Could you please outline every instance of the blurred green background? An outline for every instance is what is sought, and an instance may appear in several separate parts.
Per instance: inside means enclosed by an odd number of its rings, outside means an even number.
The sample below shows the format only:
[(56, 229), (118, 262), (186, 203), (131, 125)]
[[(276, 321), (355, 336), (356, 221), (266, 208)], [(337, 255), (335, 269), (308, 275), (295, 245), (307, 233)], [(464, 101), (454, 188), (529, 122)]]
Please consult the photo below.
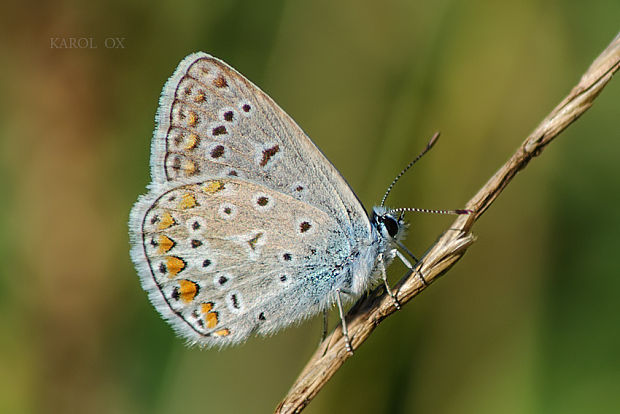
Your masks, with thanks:
[[(149, 151), (157, 100), (164, 82), (184, 55), (202, 49), (228, 62), (273, 97), (304, 129), (344, 175), (368, 208), (378, 201), (392, 178), (425, 144), (435, 129), (443, 132), (439, 144), (396, 188), (388, 201), (391, 206), (461, 208), (539, 122), (566, 95), (592, 61), (620, 29), (618, 0), (496, 2), (491, 0), (422, 2), (396, 0), (377, 2), (321, 1), (183, 1), (170, 4), (147, 2), (15, 2), (4, 5), (0, 25), (2, 51), (0, 117), (0, 221), (0, 412), (181, 413), (272, 412), (319, 343), (320, 317), (270, 338), (254, 338), (241, 346), (220, 350), (187, 349), (150, 305), (129, 259), (127, 221), (130, 207), (149, 181)], [(380, 326), (308, 407), (307, 413), (575, 413), (620, 411), (620, 266), (618, 262), (620, 219), (620, 79), (614, 79), (583, 118), (565, 132), (513, 182), (474, 228), (479, 240), (450, 273)], [(411, 230), (407, 245), (421, 255), (453, 219), (439, 216), (410, 215)], [(52, 38), (92, 38), (97, 48), (52, 48)], [(124, 38), (122, 48), (105, 48), (106, 38)], [(395, 264), (389, 271), (394, 284), (405, 268)]]

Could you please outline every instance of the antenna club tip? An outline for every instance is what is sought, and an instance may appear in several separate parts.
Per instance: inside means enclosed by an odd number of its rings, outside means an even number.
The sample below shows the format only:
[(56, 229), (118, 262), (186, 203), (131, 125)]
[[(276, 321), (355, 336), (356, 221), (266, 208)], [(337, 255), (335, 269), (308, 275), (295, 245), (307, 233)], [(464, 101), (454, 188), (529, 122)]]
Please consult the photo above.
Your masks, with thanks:
[(434, 134), (431, 138), (428, 144), (427, 145), (428, 148), (432, 147), (437, 141), (438, 140), (440, 136), (440, 132), (438, 131), (434, 133)]
[(454, 211), (456, 212), (454, 213), (462, 215), (468, 214), (472, 214), (474, 211), (470, 209), (458, 209)]

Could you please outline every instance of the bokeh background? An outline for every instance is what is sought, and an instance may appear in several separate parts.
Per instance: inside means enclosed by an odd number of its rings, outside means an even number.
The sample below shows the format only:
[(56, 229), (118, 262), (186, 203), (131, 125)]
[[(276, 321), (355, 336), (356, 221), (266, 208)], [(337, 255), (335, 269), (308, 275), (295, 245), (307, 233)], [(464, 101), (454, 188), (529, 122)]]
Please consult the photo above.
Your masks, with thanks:
[[(4, 5), (1, 19), (0, 182), (0, 412), (174, 413), (271, 412), (315, 349), (320, 338), (320, 317), (269, 338), (254, 338), (242, 346), (221, 350), (188, 349), (151, 307), (130, 262), (126, 221), (133, 202), (150, 181), (148, 164), (153, 120), (161, 87), (182, 57), (200, 49), (222, 58), (270, 94), (300, 124), (348, 180), (367, 207), (377, 203), (393, 176), (423, 147), (435, 129), (443, 132), (438, 146), (394, 189), (389, 205), (458, 209), (469, 199), (547, 113), (567, 94), (583, 72), (620, 29), (618, 0), (497, 2), (492, 0), (421, 2), (398, 0), (374, 2), (320, 1), (183, 1), (172, 3), (110, 1), (12, 2)], [(614, 79), (585, 115), (565, 132), (513, 182), (474, 228), (479, 240), (449, 274), (381, 325), (308, 407), (307, 413), (557, 413), (616, 412), (620, 409), (620, 207), (620, 79)], [(448, 216), (411, 215), (410, 250), (422, 254), (452, 221)], [(92, 48), (54, 48), (52, 39), (92, 38)], [(404, 268), (396, 264), (389, 270), (392, 284), (402, 275)]]

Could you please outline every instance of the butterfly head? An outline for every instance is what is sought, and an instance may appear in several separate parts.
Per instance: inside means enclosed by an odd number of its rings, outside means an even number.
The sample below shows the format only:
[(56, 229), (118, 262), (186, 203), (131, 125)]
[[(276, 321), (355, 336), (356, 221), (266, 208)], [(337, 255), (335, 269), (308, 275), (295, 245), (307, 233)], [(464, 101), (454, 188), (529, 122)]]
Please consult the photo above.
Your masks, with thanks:
[(375, 206), (372, 211), (371, 222), (375, 228), (384, 239), (389, 240), (393, 239), (399, 241), (404, 238), (407, 226), (407, 223), (405, 222), (401, 213), (397, 216), (396, 214), (382, 206)]

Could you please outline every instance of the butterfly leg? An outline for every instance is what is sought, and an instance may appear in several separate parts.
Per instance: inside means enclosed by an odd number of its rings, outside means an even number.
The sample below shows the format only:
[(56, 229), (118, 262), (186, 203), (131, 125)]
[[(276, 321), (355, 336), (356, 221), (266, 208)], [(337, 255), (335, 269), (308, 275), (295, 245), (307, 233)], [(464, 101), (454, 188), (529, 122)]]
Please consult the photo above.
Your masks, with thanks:
[[(400, 251), (396, 250), (396, 254), (398, 258), (402, 261), (404, 265), (410, 269), (412, 271), (414, 271), (414, 267), (408, 260)], [(419, 276), (419, 277), (422, 282), (424, 286), (428, 286), (428, 283), (424, 278), (421, 272), (417, 272)]]
[(353, 354), (353, 352), (349, 336), (343, 308), (342, 304), (341, 295), (341, 290), (337, 288), (336, 293), (337, 293), (336, 298), (337, 304), (342, 325), (342, 333), (344, 338), (347, 351), (351, 354)]
[[(404, 244), (397, 240), (394, 240), (398, 247), (407, 253), (416, 263), (416, 265), (419, 261)], [(399, 253), (399, 258), (406, 264), (407, 264), (410, 269), (412, 268), (410, 264), (399, 251), (396, 252)]]
[(388, 294), (392, 299), (395, 307), (398, 310), (402, 309), (401, 308), (400, 304), (397, 299), (390, 287), (387, 280), (387, 276), (385, 266), (383, 259), (383, 254), (381, 254), (378, 259), (379, 266), (381, 271), (383, 283), (384, 283), (385, 289)]

